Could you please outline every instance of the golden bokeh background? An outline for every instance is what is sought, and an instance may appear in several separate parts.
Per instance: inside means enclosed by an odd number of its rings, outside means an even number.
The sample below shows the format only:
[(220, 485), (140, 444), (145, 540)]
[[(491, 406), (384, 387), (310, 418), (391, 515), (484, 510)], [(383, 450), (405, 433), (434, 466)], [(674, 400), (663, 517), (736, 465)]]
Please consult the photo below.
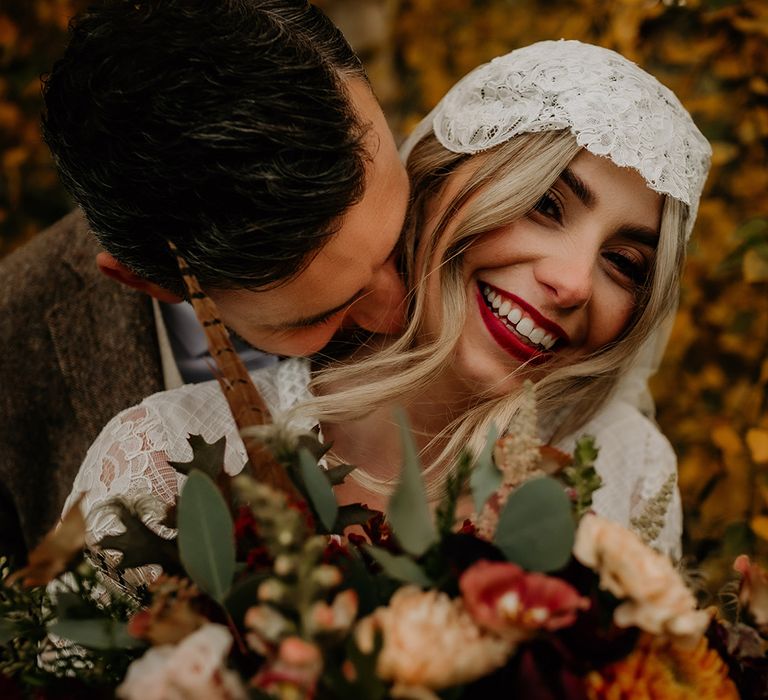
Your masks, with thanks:
[[(736, 551), (768, 556), (768, 2), (764, 0), (514, 0), (320, 0), (320, 4), (342, 28), (363, 59), (395, 133), (401, 138), (460, 76), (494, 56), (541, 39), (580, 39), (615, 49), (648, 70), (675, 91), (714, 146), (714, 161), (690, 249), (680, 310), (662, 370), (653, 383), (659, 421), (678, 452), (686, 521), (685, 550), (716, 586), (725, 574)], [(59, 186), (46, 148), (39, 137), (40, 77), (64, 49), (68, 17), (87, 4), (84, 0), (5, 0), (0, 11), (0, 256), (6, 253), (69, 210), (71, 204)]]

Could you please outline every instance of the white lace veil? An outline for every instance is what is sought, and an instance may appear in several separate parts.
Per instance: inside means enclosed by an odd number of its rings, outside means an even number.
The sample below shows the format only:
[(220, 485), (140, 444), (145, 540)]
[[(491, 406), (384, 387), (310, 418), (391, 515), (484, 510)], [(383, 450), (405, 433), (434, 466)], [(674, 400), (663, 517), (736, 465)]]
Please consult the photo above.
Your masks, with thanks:
[[(689, 207), (687, 237), (691, 233), (711, 157), (711, 147), (673, 92), (633, 63), (611, 50), (575, 41), (543, 41), (501, 56), (475, 69), (457, 83), (417, 127), (401, 147), (401, 157), (406, 160), (415, 144), (432, 131), (444, 147), (452, 152), (473, 154), (488, 150), (522, 133), (569, 129), (583, 148), (598, 156), (608, 157), (620, 167), (631, 167), (641, 174), (651, 189), (681, 201)], [(658, 368), (674, 319), (674, 309), (639, 349), (633, 365), (617, 386), (617, 394), (650, 416), (653, 412), (653, 403), (646, 382)]]

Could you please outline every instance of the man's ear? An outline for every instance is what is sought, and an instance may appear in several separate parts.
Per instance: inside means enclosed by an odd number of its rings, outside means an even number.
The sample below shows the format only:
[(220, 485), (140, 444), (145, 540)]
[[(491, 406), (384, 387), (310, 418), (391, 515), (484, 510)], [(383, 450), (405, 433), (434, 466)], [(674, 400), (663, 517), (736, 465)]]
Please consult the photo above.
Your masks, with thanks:
[(96, 257), (96, 263), (100, 271), (108, 277), (120, 283), (149, 295), (163, 302), (170, 303), (180, 303), (183, 298), (160, 286), (137, 275), (107, 252), (99, 252)]

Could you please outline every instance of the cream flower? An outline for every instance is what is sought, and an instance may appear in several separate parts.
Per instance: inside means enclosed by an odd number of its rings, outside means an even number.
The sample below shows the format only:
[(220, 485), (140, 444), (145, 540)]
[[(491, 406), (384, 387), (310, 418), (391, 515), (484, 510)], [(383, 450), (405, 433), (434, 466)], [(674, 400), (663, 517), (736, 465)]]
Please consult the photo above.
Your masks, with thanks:
[(582, 519), (577, 530), (573, 553), (576, 559), (599, 574), (601, 586), (623, 601), (614, 612), (614, 622), (621, 627), (636, 626), (652, 634), (665, 636), (686, 646), (695, 646), (703, 635), (710, 621), (710, 614), (696, 609), (696, 600), (668, 558), (645, 545), (638, 536), (620, 525), (588, 513)]
[(358, 644), (364, 652), (371, 653), (376, 630), (380, 631), (383, 637), (383, 646), (377, 661), (377, 673), (383, 680), (392, 681), (400, 688), (409, 688), (412, 694), (416, 688), (439, 689), (472, 681), (503, 665), (514, 650), (514, 643), (485, 634), (474, 622), (459, 599), (453, 600), (445, 594), (434, 590), (424, 591), (414, 586), (405, 586), (397, 591), (387, 607), (378, 608), (374, 613), (360, 621), (355, 631)]
[(226, 669), (224, 663), (232, 643), (232, 637), (225, 626), (214, 624), (206, 624), (176, 645), (163, 645), (152, 647), (140, 658), (131, 664), (124, 680), (117, 690), (117, 697), (126, 700), (245, 700), (247, 694), (235, 673)]

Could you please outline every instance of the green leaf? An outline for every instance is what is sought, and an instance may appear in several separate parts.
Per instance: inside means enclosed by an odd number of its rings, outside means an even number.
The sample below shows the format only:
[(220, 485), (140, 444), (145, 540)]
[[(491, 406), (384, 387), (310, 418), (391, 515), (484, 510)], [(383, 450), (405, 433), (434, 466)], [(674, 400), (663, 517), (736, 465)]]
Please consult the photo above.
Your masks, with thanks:
[(122, 552), (123, 556), (119, 565), (124, 569), (144, 566), (150, 564), (159, 564), (169, 575), (180, 571), (180, 563), (176, 543), (171, 540), (167, 540), (151, 530), (138, 516), (121, 503), (117, 503), (119, 518), (125, 529), (123, 533), (106, 536), (98, 542), (98, 548), (103, 549), (112, 549)]
[(421, 567), (412, 559), (406, 555), (394, 555), (384, 549), (369, 545), (365, 547), (365, 551), (379, 564), (387, 575), (396, 580), (407, 583), (413, 583), (427, 589), (434, 584)]
[(402, 408), (397, 410), (396, 415), (400, 428), (403, 458), (403, 463), (398, 484), (389, 500), (387, 516), (399, 543), (405, 551), (415, 556), (421, 556), (437, 539), (437, 535), (428, 504), (421, 467), (414, 442), (409, 429), (407, 418)]
[(602, 487), (602, 479), (593, 466), (599, 452), (594, 437), (589, 435), (584, 435), (577, 440), (574, 456), (574, 464), (563, 470), (561, 477), (565, 484), (570, 487), (573, 494), (572, 501), (572, 508), (578, 521), (586, 512), (591, 510), (593, 500), (592, 496), (595, 491)]
[(312, 507), (327, 531), (332, 531), (338, 512), (338, 504), (330, 482), (324, 474), (322, 468), (318, 465), (316, 460), (306, 448), (300, 448), (299, 453), (301, 475)]
[(502, 485), (502, 474), (493, 461), (493, 451), (498, 435), (496, 426), (492, 425), (489, 431), (486, 443), (478, 458), (470, 479), (470, 484), (476, 513), (480, 514), (489, 497)]
[(592, 467), (599, 453), (594, 436), (588, 435), (582, 435), (577, 441), (574, 453), (574, 458), (575, 462), (578, 467)]
[(19, 636), (20, 632), (12, 620), (5, 618), (0, 619), (0, 645), (5, 645), (11, 642), (15, 638)]
[(466, 491), (467, 486), (472, 469), (472, 459), (470, 454), (464, 450), (460, 455), (452, 472), (448, 474), (445, 480), (444, 493), (435, 513), (436, 527), (441, 537), (452, 533), (455, 525), (458, 503), (461, 497)]
[(342, 484), (347, 476), (357, 468), (353, 465), (345, 464), (341, 464), (327, 469), (324, 473), (333, 486)]
[(548, 477), (530, 480), (511, 494), (499, 518), (494, 543), (509, 560), (530, 571), (552, 571), (562, 568), (570, 559), (574, 538), (574, 526), (570, 501), (561, 484)]
[(145, 642), (132, 637), (127, 630), (127, 624), (104, 618), (68, 620), (61, 620), (48, 626), (49, 632), (86, 648), (102, 650), (136, 648), (146, 646)]
[(178, 519), (179, 527), (178, 542), (181, 559), (189, 575), (198, 586), (216, 600), (222, 603), (230, 588), (235, 569), (234, 525), (226, 503), (221, 493), (209, 476), (198, 470), (193, 470), (183, 487), (178, 504)]
[(237, 625), (242, 626), (245, 615), (248, 609), (256, 604), (258, 600), (257, 594), (258, 586), (270, 575), (266, 573), (255, 574), (237, 582), (233, 585), (224, 602), (224, 606)]
[(338, 513), (334, 527), (334, 533), (342, 533), (348, 527), (352, 525), (362, 525), (379, 513), (377, 511), (369, 508), (360, 503), (353, 503), (339, 506)]
[(193, 451), (193, 457), (191, 461), (185, 463), (172, 461), (168, 462), (172, 467), (184, 475), (188, 475), (195, 469), (200, 470), (215, 480), (223, 469), (226, 443), (226, 436), (209, 445), (201, 435), (189, 435), (188, 441)]

